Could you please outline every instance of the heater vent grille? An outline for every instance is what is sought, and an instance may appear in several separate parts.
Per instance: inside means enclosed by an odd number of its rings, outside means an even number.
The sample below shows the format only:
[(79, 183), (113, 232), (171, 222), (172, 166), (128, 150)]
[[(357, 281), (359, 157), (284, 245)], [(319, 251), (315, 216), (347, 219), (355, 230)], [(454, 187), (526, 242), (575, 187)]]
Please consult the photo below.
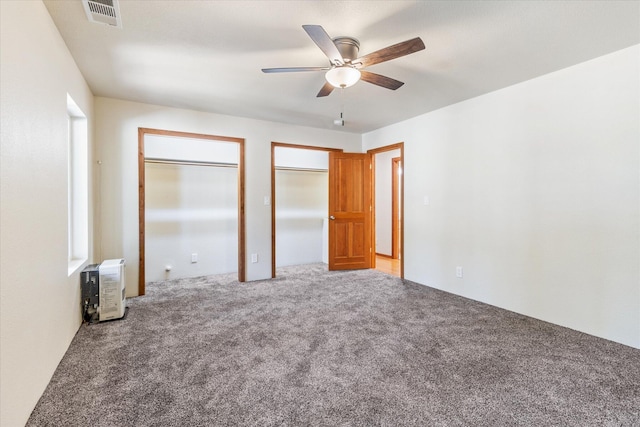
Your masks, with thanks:
[(117, 0), (83, 0), (82, 2), (87, 16), (90, 22), (105, 24), (117, 27), (122, 29), (122, 24)]

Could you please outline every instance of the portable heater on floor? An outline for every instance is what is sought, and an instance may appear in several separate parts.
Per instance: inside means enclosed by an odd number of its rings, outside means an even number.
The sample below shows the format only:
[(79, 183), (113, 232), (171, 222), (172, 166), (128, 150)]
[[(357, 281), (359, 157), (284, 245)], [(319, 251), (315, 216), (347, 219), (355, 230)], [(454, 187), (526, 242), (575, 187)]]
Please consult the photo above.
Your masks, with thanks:
[(93, 264), (86, 267), (81, 273), (81, 283), (82, 305), (83, 320), (90, 323), (123, 318), (126, 312), (125, 295), (125, 260), (123, 259), (104, 260), (101, 264)]

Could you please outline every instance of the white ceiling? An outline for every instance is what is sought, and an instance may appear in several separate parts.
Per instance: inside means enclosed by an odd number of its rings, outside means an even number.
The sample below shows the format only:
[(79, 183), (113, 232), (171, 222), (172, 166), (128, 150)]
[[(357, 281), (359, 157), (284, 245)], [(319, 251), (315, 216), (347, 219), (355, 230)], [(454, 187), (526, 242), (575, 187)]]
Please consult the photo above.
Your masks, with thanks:
[[(94, 94), (100, 96), (301, 125), (362, 133), (640, 43), (640, 1), (256, 1), (147, 1), (119, 0), (123, 29), (88, 22), (80, 1), (45, 0), (46, 6)], [(303, 24), (321, 24), (331, 37), (351, 36), (361, 40), (360, 55), (418, 36), (425, 42), (426, 50), (371, 67), (367, 70), (406, 82), (396, 92), (363, 82), (324, 98), (315, 98), (324, 83), (324, 73), (263, 74), (260, 68), (328, 65), (327, 59), (302, 28)], [(346, 123), (344, 128), (334, 126), (333, 122), (339, 115), (343, 103)]]

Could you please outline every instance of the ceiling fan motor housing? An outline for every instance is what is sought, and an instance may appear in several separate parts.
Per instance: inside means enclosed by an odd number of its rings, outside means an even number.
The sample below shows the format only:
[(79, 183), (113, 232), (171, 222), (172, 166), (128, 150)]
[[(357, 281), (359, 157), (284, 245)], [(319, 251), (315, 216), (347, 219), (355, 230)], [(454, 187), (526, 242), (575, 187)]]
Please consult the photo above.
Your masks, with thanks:
[(358, 40), (354, 38), (345, 36), (333, 38), (333, 41), (345, 62), (345, 63), (349, 63), (359, 57), (358, 55), (360, 44)]

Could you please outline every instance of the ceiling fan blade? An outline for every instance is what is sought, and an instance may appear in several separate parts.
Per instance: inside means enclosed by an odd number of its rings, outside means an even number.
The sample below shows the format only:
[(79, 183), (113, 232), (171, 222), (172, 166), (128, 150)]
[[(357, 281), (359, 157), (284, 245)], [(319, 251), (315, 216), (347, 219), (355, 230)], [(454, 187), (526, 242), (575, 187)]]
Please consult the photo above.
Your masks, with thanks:
[(261, 72), (268, 73), (275, 73), (296, 72), (319, 71), (328, 71), (331, 67), (286, 67), (284, 68), (263, 68)]
[[(371, 53), (352, 61), (352, 63), (361, 68), (387, 61), (407, 55), (425, 49), (425, 46), (422, 40), (418, 36), (416, 38), (399, 43), (379, 50)], [(358, 65), (359, 63), (363, 65)]]
[(361, 80), (383, 87), (388, 89), (395, 90), (402, 86), (404, 83), (394, 79), (381, 75), (363, 70), (360, 70), (361, 76)]
[(328, 57), (332, 64), (344, 64), (344, 60), (342, 56), (333, 41), (323, 28), (321, 25), (303, 25), (303, 28), (310, 37), (325, 54)]
[(334, 86), (327, 82), (326, 82), (317, 95), (317, 97), (323, 97), (327, 96), (333, 91), (334, 87)]

